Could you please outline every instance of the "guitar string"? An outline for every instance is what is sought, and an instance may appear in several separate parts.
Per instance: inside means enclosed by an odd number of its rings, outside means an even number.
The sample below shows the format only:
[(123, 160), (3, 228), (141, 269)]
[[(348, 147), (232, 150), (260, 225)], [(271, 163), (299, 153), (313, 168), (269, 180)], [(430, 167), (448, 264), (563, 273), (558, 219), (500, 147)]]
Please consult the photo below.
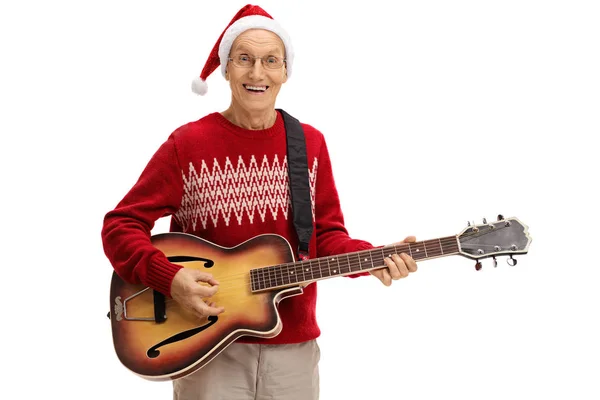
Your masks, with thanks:
[[(289, 273), (291, 271), (297, 271), (302, 274), (305, 279), (295, 282), (311, 281), (317, 279), (344, 274), (353, 274), (363, 272), (370, 269), (384, 268), (386, 264), (380, 264), (363, 269), (362, 265), (367, 264), (372, 260), (364, 261), (358, 260), (367, 254), (369, 251), (362, 253), (349, 253), (347, 257), (343, 255), (317, 259), (313, 259), (296, 263), (287, 263), (273, 266), (269, 266), (254, 268), (253, 271), (263, 271), (261, 272), (255, 272), (255, 282), (262, 287), (268, 281), (272, 287), (274, 283), (287, 281), (284, 285), (291, 284), (290, 276), (295, 276)], [(239, 274), (231, 274), (226, 277), (217, 279), (221, 287), (231, 288), (231, 286), (227, 284), (233, 281), (239, 281), (239, 277), (246, 276), (251, 273), (247, 271)], [(456, 251), (446, 252), (438, 250), (429, 252), (432, 257), (446, 255), (456, 254)], [(382, 254), (378, 254), (373, 260), (378, 261), (384, 259), (380, 258)], [(339, 266), (333, 266), (330, 264), (333, 259), (337, 262)], [(344, 272), (328, 273), (332, 268), (336, 271), (340, 270)], [(428, 257), (416, 258), (417, 261)], [(247, 285), (252, 287), (252, 281)], [(382, 249), (373, 249), (376, 250), (384, 250)], [(342, 264), (339, 260), (343, 260)]]
[[(231, 274), (226, 277), (218, 279), (219, 283), (219, 287), (227, 289), (249, 287), (255, 286), (259, 290), (264, 290), (272, 287), (291, 286), (305, 282), (309, 282), (344, 275), (351, 275), (375, 269), (384, 268), (386, 264), (379, 264), (380, 256), (364, 261), (358, 260), (358, 254), (354, 253), (354, 261), (339, 263), (338, 256), (327, 260), (316, 261), (317, 259), (310, 260), (294, 264), (294, 263), (263, 267), (252, 269), (254, 276), (248, 271), (236, 274)], [(440, 252), (432, 252), (431, 256), (427, 256), (415, 259), (415, 261), (419, 261), (434, 257), (452, 255), (458, 254), (458, 251), (444, 253)], [(250, 275), (250, 282), (233, 285), (231, 283), (239, 282), (239, 278)], [(362, 265), (376, 260), (377, 265), (368, 267), (363, 270)], [(330, 265), (331, 260), (336, 260), (337, 265)], [(341, 256), (341, 258), (350, 258)]]
[[(380, 264), (363, 269), (360, 268), (361, 262), (354, 262), (344, 266), (344, 268), (340, 268), (344, 272), (338, 273), (336, 268), (334, 273), (328, 274), (329, 268), (320, 267), (320, 270), (312, 269), (310, 273), (306, 271), (302, 272), (303, 276), (299, 280), (293, 281), (298, 274), (294, 275), (285, 273), (284, 271), (272, 271), (270, 276), (256, 276), (253, 283), (252, 278), (249, 272), (237, 274), (233, 274), (224, 279), (217, 279), (219, 283), (218, 286), (220, 290), (242, 289), (255, 286), (259, 291), (272, 289), (278, 287), (285, 287), (296, 286), (305, 283), (341, 276), (358, 274), (363, 272), (386, 267)], [(240, 277), (249, 277), (249, 281), (240, 282)], [(447, 253), (444, 255), (454, 255), (459, 253)], [(346, 267), (350, 269), (345, 271)]]
[[(262, 271), (262, 274), (270, 274), (274, 276), (270, 280), (275, 280), (289, 275), (283, 269), (298, 271), (307, 276), (310, 272), (311, 280), (318, 274), (320, 279), (324, 274), (322, 273), (327, 271), (333, 267), (337, 270), (344, 270), (349, 267), (348, 273), (357, 273), (364, 271), (360, 265), (371, 262), (371, 259), (367, 261), (361, 261), (362, 257), (366, 256), (370, 253), (376, 253), (381, 252), (381, 254), (376, 254), (372, 259), (382, 261), (383, 250), (389, 250), (392, 246), (382, 248), (378, 248), (357, 252), (318, 258), (304, 261), (285, 263), (276, 265), (253, 268), (250, 270), (257, 271)], [(447, 242), (442, 245), (442, 249), (430, 249), (427, 253), (434, 257), (438, 256), (456, 254), (456, 250), (443, 252), (443, 247), (451, 247), (444, 245), (456, 243)], [(236, 274), (229, 274), (226, 278), (217, 279), (221, 285), (226, 282), (231, 281), (238, 281), (240, 277), (248, 275), (249, 271)], [(339, 267), (330, 265), (333, 259), (336, 261)], [(430, 257), (422, 257), (414, 259), (417, 261)], [(425, 254), (415, 252), (414, 256)], [(383, 267), (386, 265), (378, 265), (373, 268)], [(309, 271), (304, 270), (307, 265)], [(263, 276), (261, 279), (268, 278)], [(367, 269), (373, 269), (372, 266)], [(339, 260), (343, 260), (342, 264)], [(327, 263), (327, 265), (322, 264)]]
[[(446, 253), (442, 252), (445, 245), (456, 244), (457, 235), (443, 238), (393, 245), (341, 255), (311, 259), (306, 261), (287, 263), (278, 265), (253, 268), (254, 271), (262, 270), (263, 276), (257, 275), (254, 282), (232, 285), (231, 283), (239, 281), (239, 277), (250, 275), (249, 271), (242, 273), (229, 275), (219, 280), (219, 287), (228, 289), (235, 288), (252, 287), (255, 282), (259, 290), (265, 290), (271, 287), (293, 286), (297, 283), (308, 282), (348, 274), (354, 274), (385, 267), (385, 264), (370, 267), (365, 270), (362, 269), (362, 264), (369, 261), (351, 261), (340, 266), (338, 259), (338, 268), (333, 271), (350, 269), (346, 272), (330, 272), (331, 266), (329, 262), (335, 259), (361, 257), (369, 253), (394, 248), (398, 253), (408, 249), (410, 254), (413, 246), (416, 250), (422, 248), (427, 249), (427, 245), (442, 244), (440, 250), (434, 249), (430, 251), (432, 257), (454, 254), (458, 252)], [(298, 276), (289, 273), (290, 267), (295, 271), (301, 271), (304, 279), (291, 282), (292, 277)], [(495, 245), (474, 244), (463, 244), (462, 247), (491, 247)], [(490, 230), (482, 233), (474, 232), (469, 236), (482, 235), (494, 232)], [(430, 257), (426, 256), (419, 258), (415, 258), (415, 262)], [(304, 264), (309, 265), (308, 270), (304, 270)], [(324, 262), (329, 264), (325, 267), (320, 264)], [(288, 274), (283, 270), (288, 267)], [(306, 277), (310, 272), (310, 278)]]
[[(304, 261), (309, 264), (309, 268), (313, 273), (315, 268), (312, 264), (319, 264), (324, 261), (346, 256), (346, 258), (363, 256), (367, 253), (386, 250), (395, 247), (396, 253), (407, 252), (408, 249), (408, 254), (412, 254), (413, 246), (416, 254), (422, 247), (427, 254), (427, 245), (437, 247), (429, 251), (434, 256), (447, 255), (443, 251), (444, 247), (456, 244), (458, 236), (451, 236), (447, 237), (409, 243), (404, 243), (396, 245), (389, 245), (379, 248), (350, 253), (343, 255), (336, 255), (331, 257), (321, 257)], [(305, 262), (300, 261), (298, 262), (286, 263), (278, 265), (253, 268), (253, 270), (263, 270), (263, 273), (276, 274), (275, 278), (270, 278), (270, 280), (276, 280), (280, 277), (289, 276), (280, 270), (291, 267), (296, 268)], [(248, 274), (248, 271), (240, 274), (230, 274), (227, 278), (218, 280), (222, 283), (232, 280), (237, 280), (240, 276)], [(475, 232), (468, 234), (460, 235), (469, 237), (477, 235), (481, 236), (493, 232), (491, 230), (481, 233)], [(462, 244), (462, 247), (491, 247), (495, 245), (471, 244)], [(359, 266), (358, 272), (362, 272), (360, 267), (361, 261), (357, 263), (350, 262), (349, 264), (344, 263), (344, 267), (347, 265), (352, 268)], [(318, 270), (322, 271), (322, 266), (318, 265)], [(442, 251), (439, 255), (434, 253)], [(269, 267), (273, 270), (266, 271)], [(310, 278), (315, 277), (312, 273)], [(440, 250), (436, 249), (441, 245)], [(384, 265), (379, 266), (384, 268)], [(417, 262), (419, 259), (415, 259)], [(331, 267), (328, 265), (328, 269)], [(426, 256), (425, 258), (430, 258)]]
[[(280, 266), (262, 267), (254, 270), (273, 268), (272, 273), (276, 276), (265, 279), (264, 275), (262, 278), (262, 283), (266, 285), (268, 280), (268, 287), (260, 287), (261, 292), (256, 294), (266, 294), (273, 290), (296, 287), (298, 284), (311, 282), (314, 280), (332, 278), (340, 275), (339, 274), (323, 276), (322, 272), (330, 269), (329, 264), (326, 270), (323, 269), (319, 262), (317, 262), (319, 271), (321, 272), (321, 276), (315, 278), (314, 274), (315, 270), (314, 266), (309, 264), (318, 259), (313, 259), (305, 262), (310, 265), (311, 273), (311, 278), (295, 282), (291, 282), (290, 278), (286, 284), (283, 278), (291, 276), (281, 271), (286, 264), (278, 265)], [(239, 280), (237, 279), (219, 279), (219, 288), (232, 289), (252, 287), (253, 282), (233, 285), (223, 285), (223, 282), (232, 283)], [(353, 271), (348, 271), (348, 273), (353, 274), (383, 267), (386, 265), (381, 265), (374, 268), (372, 267), (365, 270), (360, 269)], [(252, 297), (248, 297), (243, 300), (239, 300), (234, 304), (242, 304), (255, 301)], [(351, 269), (358, 266), (360, 268), (361, 264), (360, 260), (358, 263), (354, 262), (347, 263), (347, 266)], [(458, 252), (446, 253), (439, 252), (441, 253), (432, 256), (451, 255), (459, 254)], [(228, 277), (228, 278), (245, 275), (249, 275), (249, 272), (239, 274), (234, 274)], [(216, 307), (220, 307), (219, 304), (209, 300), (205, 300), (206, 305), (214, 303)], [(175, 302), (173, 298), (169, 298), (164, 301), (167, 304)], [(361, 255), (359, 251), (358, 253), (348, 253), (348, 258), (352, 255), (357, 256)], [(369, 252), (375, 250), (382, 250), (386, 248), (383, 248), (364, 251), (365, 252)], [(296, 263), (291, 263), (287, 266), (297, 265)], [(281, 280), (282, 284), (278, 284), (279, 280)], [(421, 259), (426, 259), (430, 257), (424, 257)], [(388, 246), (387, 248), (393, 247), (395, 246)], [(485, 246), (493, 246), (491, 245), (482, 245)], [(401, 244), (395, 247), (402, 246)], [(416, 259), (418, 262), (420, 259)]]

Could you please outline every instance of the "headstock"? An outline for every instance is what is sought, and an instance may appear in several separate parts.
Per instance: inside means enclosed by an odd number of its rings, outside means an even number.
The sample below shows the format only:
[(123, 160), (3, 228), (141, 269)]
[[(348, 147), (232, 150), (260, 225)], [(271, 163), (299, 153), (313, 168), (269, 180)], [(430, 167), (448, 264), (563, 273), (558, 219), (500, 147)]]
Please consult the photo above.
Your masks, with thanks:
[(459, 253), (464, 256), (478, 261), (476, 265), (477, 270), (481, 270), (481, 264), (479, 260), (491, 257), (494, 259), (494, 267), (497, 266), (496, 257), (509, 255), (508, 264), (512, 266), (516, 265), (517, 261), (513, 256), (519, 254), (526, 254), (532, 239), (528, 232), (528, 227), (516, 218), (505, 218), (499, 214), (497, 221), (489, 223), (484, 219), (482, 224), (476, 225), (470, 225), (458, 235), (459, 247)]

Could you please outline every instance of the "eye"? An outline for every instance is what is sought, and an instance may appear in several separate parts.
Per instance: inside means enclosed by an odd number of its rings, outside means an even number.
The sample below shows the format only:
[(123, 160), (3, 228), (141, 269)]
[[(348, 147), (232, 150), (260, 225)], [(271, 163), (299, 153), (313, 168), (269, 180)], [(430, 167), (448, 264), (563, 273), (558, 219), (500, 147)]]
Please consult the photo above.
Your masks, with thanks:
[(250, 61), (250, 59), (248, 55), (243, 54), (238, 56), (238, 60), (242, 62), (246, 62)]
[(274, 56), (269, 56), (267, 59), (267, 63), (272, 64), (277, 64), (278, 62), (278, 58)]

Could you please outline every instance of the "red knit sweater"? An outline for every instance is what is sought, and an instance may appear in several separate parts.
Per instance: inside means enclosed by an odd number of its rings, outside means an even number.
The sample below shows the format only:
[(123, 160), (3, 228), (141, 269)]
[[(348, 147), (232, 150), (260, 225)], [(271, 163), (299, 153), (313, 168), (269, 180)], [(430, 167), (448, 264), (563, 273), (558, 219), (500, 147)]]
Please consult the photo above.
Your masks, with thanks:
[[(164, 216), (171, 216), (171, 230), (193, 234), (224, 247), (233, 247), (257, 235), (268, 233), (280, 234), (289, 241), (294, 250), (298, 244), (293, 222), (288, 184), (286, 137), (282, 115), (278, 113), (274, 127), (262, 130), (247, 130), (232, 124), (219, 113), (212, 113), (201, 119), (182, 126), (172, 133), (152, 157), (137, 182), (115, 208), (105, 216), (102, 237), (105, 253), (118, 275), (129, 283), (141, 283), (169, 296), (172, 279), (181, 266), (170, 263), (162, 252), (151, 245), (150, 237), (155, 221)], [(371, 243), (350, 238), (345, 227), (324, 135), (310, 125), (302, 124), (306, 139), (314, 228), (310, 246), (310, 258), (344, 253), (372, 248)], [(313, 339), (321, 335), (316, 319), (317, 283), (306, 286), (303, 295), (285, 299), (278, 305), (284, 330), (276, 337), (271, 339), (244, 337), (238, 341), (270, 344), (295, 343)]]

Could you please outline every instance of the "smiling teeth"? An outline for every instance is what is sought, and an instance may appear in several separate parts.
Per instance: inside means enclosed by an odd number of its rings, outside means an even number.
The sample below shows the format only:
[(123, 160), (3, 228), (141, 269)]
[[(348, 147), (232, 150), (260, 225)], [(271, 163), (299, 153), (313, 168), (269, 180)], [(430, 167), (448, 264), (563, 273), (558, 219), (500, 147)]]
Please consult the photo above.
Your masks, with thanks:
[(267, 87), (265, 86), (257, 87), (259, 86), (254, 86), (246, 85), (245, 88), (251, 90), (262, 91), (266, 91)]

